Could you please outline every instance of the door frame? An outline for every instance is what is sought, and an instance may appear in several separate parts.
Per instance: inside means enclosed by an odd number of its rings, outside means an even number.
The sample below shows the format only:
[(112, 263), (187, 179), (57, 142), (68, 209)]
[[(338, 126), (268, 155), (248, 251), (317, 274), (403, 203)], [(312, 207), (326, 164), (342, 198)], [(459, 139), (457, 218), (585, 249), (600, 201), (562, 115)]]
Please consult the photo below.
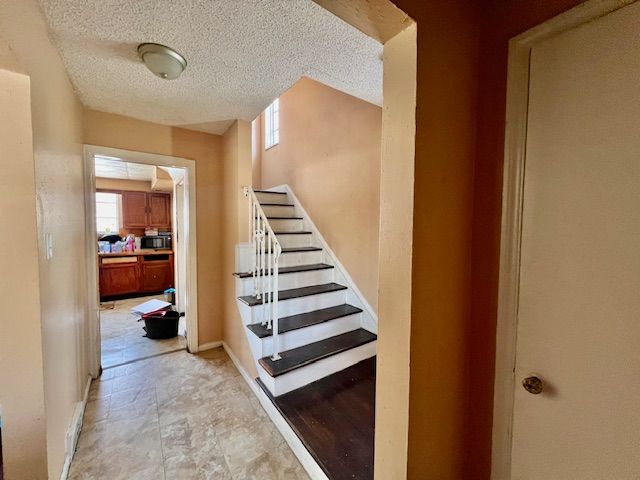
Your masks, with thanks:
[(129, 162), (159, 166), (184, 168), (186, 172), (184, 180), (188, 203), (184, 206), (187, 219), (182, 238), (188, 248), (188, 256), (186, 286), (186, 297), (187, 347), (189, 352), (194, 353), (198, 352), (198, 309), (197, 282), (196, 201), (196, 164), (194, 160), (178, 157), (85, 144), (83, 148), (84, 166), (85, 227), (85, 244), (87, 271), (88, 319), (88, 347), (90, 375), (95, 379), (100, 375), (101, 365), (101, 347), (97, 249), (95, 226), (96, 221), (95, 202), (95, 171), (94, 156), (101, 155), (124, 162)]
[(516, 354), (516, 343), (520, 266), (522, 220), (529, 92), (530, 58), (532, 46), (548, 38), (608, 14), (632, 3), (637, 0), (589, 0), (509, 40), (506, 116), (503, 175), (502, 212), (496, 340), (496, 350), (492, 444), (492, 459), (491, 480), (507, 480), (511, 478), (511, 456)]

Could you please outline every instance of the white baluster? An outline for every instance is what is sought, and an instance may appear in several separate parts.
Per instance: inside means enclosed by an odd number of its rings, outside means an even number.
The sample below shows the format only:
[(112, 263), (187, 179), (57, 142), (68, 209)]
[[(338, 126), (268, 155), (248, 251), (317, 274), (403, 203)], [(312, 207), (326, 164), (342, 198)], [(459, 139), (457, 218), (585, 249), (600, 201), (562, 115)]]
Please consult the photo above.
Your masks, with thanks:
[(266, 238), (265, 240), (266, 223), (264, 217), (261, 216), (261, 228), (260, 232), (261, 236), (261, 258), (260, 262), (261, 268), (261, 281), (262, 303), (262, 324), (264, 325), (266, 322), (266, 277), (266, 260), (265, 256)]
[(261, 219), (258, 215), (257, 222), (256, 238), (257, 240), (257, 255), (256, 259), (257, 277), (257, 298), (260, 299), (262, 298), (262, 279), (261, 260), (262, 238), (262, 234)]
[(278, 262), (281, 251), (279, 243), (276, 243), (276, 249), (274, 257), (274, 289), (273, 296), (274, 294), (273, 303), (273, 323), (272, 327), (273, 341), (273, 354), (271, 358), (275, 361), (281, 359), (279, 352), (279, 340), (278, 333), (279, 335), (278, 300)]
[(251, 225), (250, 236), (251, 234), (252, 252), (252, 259), (251, 257), (252, 264), (253, 290), (254, 290), (253, 294), (257, 295), (258, 291), (257, 280), (257, 257), (256, 250), (257, 246), (256, 237), (257, 233), (256, 232), (256, 217), (257, 211), (255, 203), (252, 196), (250, 200), (251, 220), (250, 218)]
[(273, 258), (272, 239), (270, 234), (268, 234), (267, 243), (267, 275), (269, 298), (269, 308), (268, 317), (267, 328), (271, 328), (272, 326), (273, 298), (273, 294), (272, 275), (273, 272), (272, 267)]

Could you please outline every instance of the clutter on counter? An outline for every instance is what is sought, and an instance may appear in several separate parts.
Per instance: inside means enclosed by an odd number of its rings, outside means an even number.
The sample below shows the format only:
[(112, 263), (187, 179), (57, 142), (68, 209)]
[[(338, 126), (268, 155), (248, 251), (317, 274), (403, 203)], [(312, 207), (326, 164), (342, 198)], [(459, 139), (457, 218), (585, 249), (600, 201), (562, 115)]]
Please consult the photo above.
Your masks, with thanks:
[(140, 239), (135, 237), (134, 235), (129, 235), (123, 239), (112, 241), (114, 240), (113, 235), (110, 235), (108, 240), (99, 239), (98, 244), (98, 249), (99, 253), (114, 253), (133, 252), (140, 249)]

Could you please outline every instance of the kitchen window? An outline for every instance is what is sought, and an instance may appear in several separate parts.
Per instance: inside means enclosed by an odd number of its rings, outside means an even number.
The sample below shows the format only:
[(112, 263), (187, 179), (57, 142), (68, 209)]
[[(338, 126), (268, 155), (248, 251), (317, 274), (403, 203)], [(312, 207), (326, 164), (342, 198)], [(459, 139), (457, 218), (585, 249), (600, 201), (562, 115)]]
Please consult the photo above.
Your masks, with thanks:
[(122, 207), (121, 194), (102, 192), (96, 192), (96, 214), (97, 232), (101, 234), (111, 233), (118, 234), (118, 233), (122, 227)]
[(264, 113), (265, 125), (265, 151), (279, 143), (279, 99), (276, 99), (272, 104), (268, 106)]

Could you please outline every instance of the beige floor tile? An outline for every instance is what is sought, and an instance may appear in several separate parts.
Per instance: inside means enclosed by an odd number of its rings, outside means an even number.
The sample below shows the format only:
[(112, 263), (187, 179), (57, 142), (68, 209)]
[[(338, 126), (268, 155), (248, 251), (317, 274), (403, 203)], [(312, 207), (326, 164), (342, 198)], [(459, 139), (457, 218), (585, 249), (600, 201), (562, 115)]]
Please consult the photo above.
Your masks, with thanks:
[(180, 351), (138, 361), (106, 370), (102, 377), (92, 383), (77, 451), (71, 466), (69, 479), (102, 480), (137, 479), (198, 480), (238, 480), (261, 479), (303, 480), (309, 478), (224, 351), (220, 348), (195, 355)]

